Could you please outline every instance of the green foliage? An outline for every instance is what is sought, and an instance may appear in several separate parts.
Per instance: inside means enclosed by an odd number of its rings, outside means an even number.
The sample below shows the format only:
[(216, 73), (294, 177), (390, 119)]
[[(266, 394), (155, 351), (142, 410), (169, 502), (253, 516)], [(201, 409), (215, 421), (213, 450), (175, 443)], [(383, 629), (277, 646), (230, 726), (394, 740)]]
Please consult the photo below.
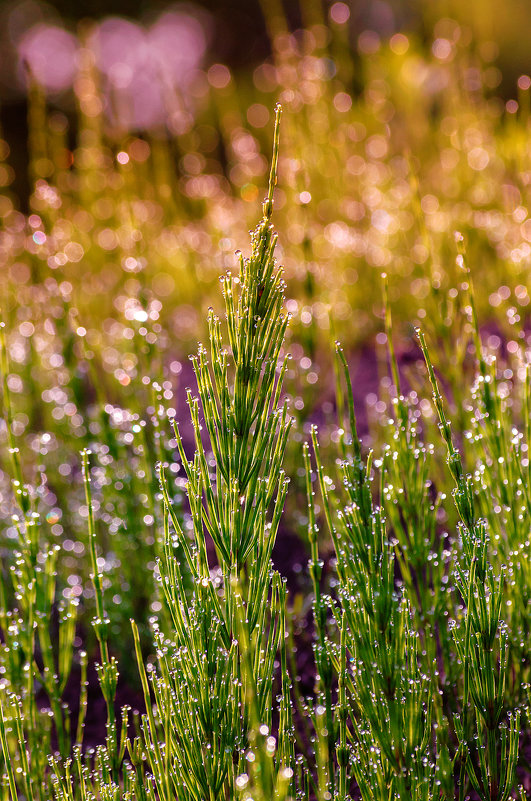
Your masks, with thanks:
[[(198, 110), (197, 130), (177, 136), (180, 190), (174, 193), (170, 145), (161, 139), (112, 141), (128, 158), (114, 159), (103, 121), (80, 104), (80, 139), (71, 170), (61, 166), (66, 145), (36, 83), (31, 92), (31, 173), (35, 188), (28, 217), (13, 211), (13, 198), (1, 196), (6, 219), (5, 326), (0, 330), (3, 418), (0, 487), (0, 801), (233, 801), (348, 801), (361, 796), (363, 801), (507, 801), (531, 790), (528, 760), (530, 656), (531, 377), (525, 313), (528, 294), (528, 117), (502, 112), (486, 90), (463, 90), (475, 68), (480, 78), (489, 69), (453, 36), (448, 62), (402, 35), (359, 55), (366, 89), (356, 98), (352, 90), (353, 64), (339, 23), (310, 25), (301, 37), (289, 37), (278, 8), (268, 20), (274, 35), (274, 84), (287, 105), (280, 161), (280, 105), (276, 110), (268, 191), (248, 254), (226, 255), (244, 235), (258, 187), (248, 181), (235, 198), (214, 156), (220, 146), (230, 176), (260, 179), (267, 163), (258, 151), (270, 134), (246, 131), (233, 81)], [(280, 557), (294, 528), (309, 559), (288, 587)], [(364, 398), (352, 353), (363, 342), (380, 389)], [(98, 697), (106, 713), (97, 743), (87, 726)], [(98, 100), (92, 65), (80, 66), (86, 101)], [(410, 77), (421, 65), (438, 87), (433, 97)], [(197, 331), (203, 339), (188, 365), (179, 361)], [(275, 259), (274, 208), (287, 273)], [(139, 711), (124, 703), (121, 693), (137, 687)], [(256, 77), (262, 87), (273, 80), (269, 63)], [(221, 270), (222, 314), (212, 276)], [(212, 302), (203, 326), (194, 315)], [(383, 298), (375, 273), (385, 266)], [(73, 272), (80, 256), (84, 281)], [(482, 329), (495, 318), (497, 334)], [(458, 223), (465, 233), (447, 236)], [(414, 156), (403, 158), (403, 140)]]

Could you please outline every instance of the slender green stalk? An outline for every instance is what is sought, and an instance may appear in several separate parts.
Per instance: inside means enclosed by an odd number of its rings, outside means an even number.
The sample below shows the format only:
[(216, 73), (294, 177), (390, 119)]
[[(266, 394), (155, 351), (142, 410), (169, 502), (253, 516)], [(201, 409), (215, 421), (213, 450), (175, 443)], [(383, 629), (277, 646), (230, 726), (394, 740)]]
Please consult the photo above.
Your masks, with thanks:
[(118, 677), (118, 669), (115, 657), (110, 655), (108, 642), (109, 638), (108, 624), (109, 620), (105, 613), (104, 595), (102, 581), (103, 575), (98, 563), (96, 544), (96, 535), (89, 463), (89, 452), (85, 450), (82, 453), (82, 464), (88, 527), (89, 548), (91, 557), (92, 571), (91, 577), (93, 585), (96, 609), (96, 615), (92, 624), (97, 637), (100, 649), (101, 664), (96, 667), (100, 685), (106, 706), (107, 714), (107, 752), (112, 774), (113, 780), (117, 782), (119, 769), (117, 745), (116, 717), (114, 707)]

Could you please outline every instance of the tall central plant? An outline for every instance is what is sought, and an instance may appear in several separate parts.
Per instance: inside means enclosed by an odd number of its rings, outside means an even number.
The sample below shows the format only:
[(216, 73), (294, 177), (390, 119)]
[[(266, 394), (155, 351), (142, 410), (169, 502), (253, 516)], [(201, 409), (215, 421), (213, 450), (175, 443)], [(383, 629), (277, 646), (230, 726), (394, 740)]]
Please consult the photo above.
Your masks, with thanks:
[[(253, 235), (250, 258), (240, 257), (239, 276), (225, 275), (222, 280), (229, 348), (224, 343), (221, 320), (209, 311), (209, 351), (201, 345), (193, 359), (198, 395), (187, 392), (196, 451), (190, 459), (176, 423), (175, 435), (187, 481), (186, 489), (190, 510), (190, 527), (182, 527), (171, 505), (166, 476), (161, 468), (161, 485), (166, 511), (166, 538), (159, 570), (164, 596), (173, 625), (171, 636), (156, 632), (158, 662), (149, 679), (141, 667), (148, 712), (143, 725), (143, 736), (155, 788), (159, 799), (229, 799), (247, 783), (250, 763), (263, 761), (261, 779), (265, 791), (273, 793), (282, 767), (281, 786), (291, 774), (289, 691), (285, 673), (283, 677), (278, 748), (271, 735), (275, 661), (284, 644), (284, 585), (272, 568), (271, 557), (288, 485), (282, 466), (290, 424), (286, 403), (279, 405), (285, 364), (279, 361), (288, 319), (283, 312), (284, 286), (281, 270), (274, 261), (275, 236), (271, 225), (278, 156), (280, 108), (277, 108), (274, 145), (268, 196), (263, 207), (263, 218)], [(150, 689), (155, 696), (155, 707), (150, 704)], [(209, 540), (215, 551), (217, 566), (214, 562)], [(188, 573), (192, 582), (182, 579)]]

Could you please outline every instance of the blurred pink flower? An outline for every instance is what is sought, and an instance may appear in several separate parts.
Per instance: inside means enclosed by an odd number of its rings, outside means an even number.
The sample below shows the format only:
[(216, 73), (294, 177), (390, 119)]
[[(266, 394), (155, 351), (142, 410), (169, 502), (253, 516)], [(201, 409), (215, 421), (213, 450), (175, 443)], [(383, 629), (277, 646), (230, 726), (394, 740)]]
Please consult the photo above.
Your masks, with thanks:
[(101, 22), (94, 31), (88, 43), (90, 48), (94, 50), (98, 68), (109, 80), (113, 85), (120, 89), (128, 87), (131, 83), (135, 72), (148, 66), (150, 59), (145, 30), (139, 25), (125, 19), (117, 17), (110, 17)]
[(107, 91), (109, 95), (107, 106), (111, 120), (123, 127), (140, 129), (151, 128), (164, 124), (169, 114), (169, 92), (175, 87), (181, 92), (185, 88), (191, 74), (200, 64), (206, 50), (206, 35), (201, 22), (189, 13), (171, 10), (162, 14), (147, 30), (140, 25), (118, 17), (109, 18), (103, 21), (95, 31), (89, 44), (94, 50), (97, 65), (108, 81)]
[(75, 75), (78, 44), (76, 37), (61, 27), (44, 23), (40, 23), (24, 33), (18, 44), (19, 63), (21, 72), (26, 64), (38, 82), (51, 92), (60, 92), (71, 86)]
[(94, 51), (96, 64), (106, 80), (103, 84), (103, 89), (106, 95), (106, 109), (112, 122), (126, 128), (150, 128), (162, 123), (165, 116), (159, 78), (156, 73), (145, 29), (138, 24), (118, 17), (109, 17), (97, 26), (88, 43), (90, 48)]
[(176, 11), (167, 11), (160, 16), (156, 22), (152, 25), (147, 34), (152, 56), (160, 71), (165, 71), (168, 77), (178, 84), (184, 82), (192, 71), (199, 66), (205, 53), (207, 43), (206, 34), (202, 24), (197, 18), (184, 12)]
[[(104, 109), (111, 123), (125, 129), (149, 129), (169, 123), (171, 130), (182, 128), (192, 112), (186, 92), (194, 73), (200, 65), (207, 47), (207, 34), (202, 20), (194, 14), (193, 6), (172, 8), (162, 13), (149, 27), (120, 17), (108, 17), (95, 26), (87, 44), (94, 53), (95, 64), (102, 77), (101, 85)], [(78, 41), (74, 35), (55, 25), (40, 23), (28, 30), (22, 37), (18, 46), (20, 70), (25, 62), (39, 82), (48, 90), (57, 92), (72, 86), (76, 74)]]

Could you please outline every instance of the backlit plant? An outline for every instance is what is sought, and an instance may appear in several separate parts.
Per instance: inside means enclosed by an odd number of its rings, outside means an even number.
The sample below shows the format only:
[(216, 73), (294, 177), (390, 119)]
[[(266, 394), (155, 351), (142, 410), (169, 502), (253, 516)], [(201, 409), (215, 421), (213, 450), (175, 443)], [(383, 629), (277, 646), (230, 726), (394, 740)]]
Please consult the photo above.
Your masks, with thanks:
[[(199, 72), (193, 116), (168, 137), (125, 133), (106, 125), (95, 59), (84, 48), (74, 92), (78, 108), (75, 146), (63, 115), (49, 111), (36, 75), (30, 84), (30, 212), (22, 214), (8, 188), (0, 196), (2, 428), (0, 462), (0, 801), (174, 801), (311, 801), (466, 801), (505, 801), (531, 792), (529, 768), (531, 428), (529, 305), (529, 81), (519, 80), (519, 109), (492, 98), (497, 79), (488, 47), (469, 48), (458, 24), (445, 19), (428, 48), (412, 35), (360, 36), (355, 70), (345, 27), (348, 4), (334, 3), (326, 26), (313, 2), (304, 7), (305, 30), (292, 36), (279, 8), (266, 4), (273, 55), (248, 78), (218, 64)], [(267, 171), (273, 94), (284, 103), (283, 144), (279, 149), (280, 107), (276, 111), (268, 192), (246, 256), (240, 253)], [(187, 361), (195, 337), (204, 341)]]

